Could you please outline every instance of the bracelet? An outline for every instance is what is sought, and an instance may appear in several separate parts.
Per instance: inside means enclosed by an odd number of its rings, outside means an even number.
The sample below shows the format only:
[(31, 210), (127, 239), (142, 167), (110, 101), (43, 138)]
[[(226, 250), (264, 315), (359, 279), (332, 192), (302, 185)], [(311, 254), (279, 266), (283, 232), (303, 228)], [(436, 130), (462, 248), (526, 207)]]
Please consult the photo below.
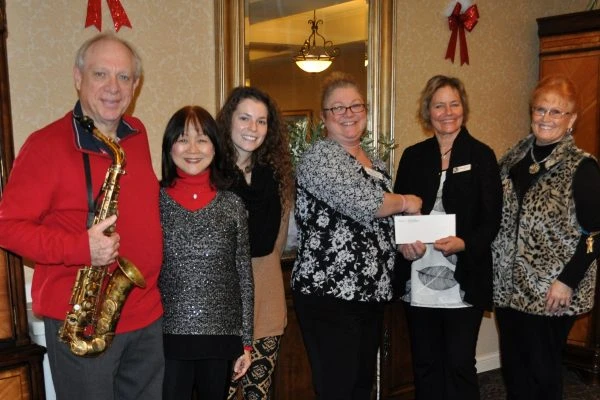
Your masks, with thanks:
[(401, 213), (405, 211), (405, 205), (406, 201), (405, 200), (405, 196), (403, 195), (401, 195), (402, 201), (402, 206), (400, 210)]
[(251, 352), (253, 348), (254, 347), (250, 346), (244, 345), (246, 346), (243, 346), (244, 351), (249, 351)]

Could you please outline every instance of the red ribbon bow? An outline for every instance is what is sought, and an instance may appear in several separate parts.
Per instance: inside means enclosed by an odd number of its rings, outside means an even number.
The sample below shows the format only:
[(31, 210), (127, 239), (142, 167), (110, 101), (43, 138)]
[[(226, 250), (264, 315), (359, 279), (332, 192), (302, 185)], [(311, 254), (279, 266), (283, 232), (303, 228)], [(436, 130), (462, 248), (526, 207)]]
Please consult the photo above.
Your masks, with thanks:
[[(107, 2), (113, 21), (116, 33), (123, 26), (132, 27), (127, 15), (120, 1), (121, 0), (107, 0)], [(85, 27), (93, 25), (101, 32), (102, 19), (101, 4), (101, 0), (88, 0), (87, 13)]]
[(460, 14), (461, 7), (461, 3), (457, 2), (453, 10), (452, 14), (448, 17), (449, 27), (452, 32), (449, 42), (445, 59), (450, 59), (454, 63), (456, 49), (457, 35), (460, 39), (460, 45), (461, 67), (464, 63), (469, 64), (468, 50), (466, 40), (465, 29), (470, 32), (476, 26), (479, 16), (477, 6), (473, 5), (466, 9), (464, 13)]

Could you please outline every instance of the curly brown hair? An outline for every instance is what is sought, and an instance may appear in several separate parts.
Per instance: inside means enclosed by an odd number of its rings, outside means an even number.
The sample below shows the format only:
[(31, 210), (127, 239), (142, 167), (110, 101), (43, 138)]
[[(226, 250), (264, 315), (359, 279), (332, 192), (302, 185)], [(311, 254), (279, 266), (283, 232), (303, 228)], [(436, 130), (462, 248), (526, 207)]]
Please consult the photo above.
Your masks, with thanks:
[(290, 207), (293, 198), (294, 186), (292, 163), (288, 142), (287, 128), (284, 123), (277, 103), (268, 95), (257, 88), (241, 86), (233, 89), (216, 117), (219, 133), (222, 137), (224, 146), (222, 163), (221, 168), (226, 171), (229, 176), (236, 177), (239, 173), (236, 163), (238, 155), (231, 137), (232, 117), (240, 102), (246, 99), (252, 99), (263, 103), (266, 107), (268, 112), (267, 123), (267, 134), (264, 142), (257, 150), (252, 153), (252, 164), (258, 164), (269, 165), (275, 171), (275, 177), (279, 183), (279, 192), (282, 205), (286, 208)]

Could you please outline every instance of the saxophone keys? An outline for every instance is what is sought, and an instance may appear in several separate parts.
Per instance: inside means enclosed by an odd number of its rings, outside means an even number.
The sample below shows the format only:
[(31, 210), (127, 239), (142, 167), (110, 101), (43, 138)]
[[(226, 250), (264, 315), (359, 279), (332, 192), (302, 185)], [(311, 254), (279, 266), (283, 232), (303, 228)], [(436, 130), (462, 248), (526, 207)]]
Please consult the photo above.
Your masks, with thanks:
[(103, 305), (103, 312), (108, 316), (112, 317), (116, 312), (118, 308), (118, 306), (114, 300), (110, 299), (106, 299)]
[(91, 347), (94, 353), (99, 353), (105, 350), (107, 346), (106, 341), (100, 338), (94, 338), (96, 339), (92, 340)]
[(79, 356), (83, 356), (87, 354), (89, 352), (88, 345), (85, 341), (81, 340), (73, 340), (70, 345), (71, 352)]

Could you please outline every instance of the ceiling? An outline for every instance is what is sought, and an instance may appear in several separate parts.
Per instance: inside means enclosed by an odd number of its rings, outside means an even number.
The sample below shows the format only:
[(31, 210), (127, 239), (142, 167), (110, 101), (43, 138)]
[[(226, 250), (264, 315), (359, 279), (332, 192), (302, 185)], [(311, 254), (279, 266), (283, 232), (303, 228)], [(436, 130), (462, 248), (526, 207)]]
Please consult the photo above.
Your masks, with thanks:
[[(250, 24), (258, 23), (263, 21), (275, 19), (309, 11), (319, 9), (346, 2), (343, 0), (246, 0), (246, 11), (250, 18)], [(364, 0), (361, 2), (366, 3)]]
[(368, 2), (364, 0), (343, 1), (335, 0), (249, 0), (246, 42), (249, 49), (249, 57), (251, 61), (258, 59), (283, 56), (287, 57), (296, 52), (312, 32), (308, 21), (316, 14), (316, 18), (323, 21), (318, 27), (318, 33), (338, 46), (359, 43), (363, 44), (367, 40)]

